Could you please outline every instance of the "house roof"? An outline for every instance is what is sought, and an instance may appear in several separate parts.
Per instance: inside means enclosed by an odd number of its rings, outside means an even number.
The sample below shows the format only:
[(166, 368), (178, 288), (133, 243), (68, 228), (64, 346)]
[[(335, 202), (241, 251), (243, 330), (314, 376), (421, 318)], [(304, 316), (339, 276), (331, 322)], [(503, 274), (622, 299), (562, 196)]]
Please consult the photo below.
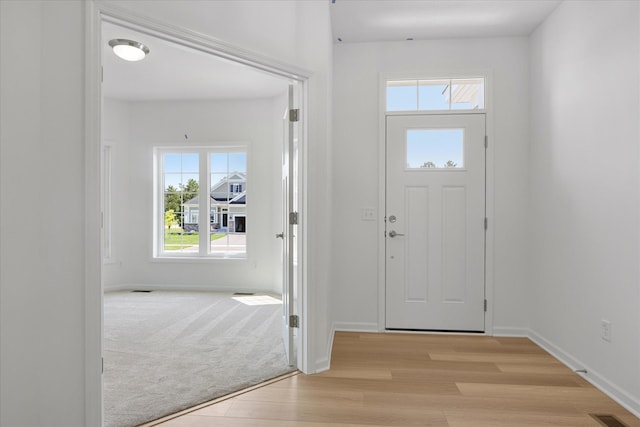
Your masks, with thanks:
[(231, 204), (246, 204), (246, 191), (243, 191), (243, 192), (239, 194), (228, 202)]
[[(211, 196), (211, 205), (225, 204), (229, 203), (230, 204), (246, 204), (246, 191), (245, 191), (228, 200), (227, 198), (215, 198)], [(199, 206), (199, 196), (196, 197), (182, 204), (185, 206)]]
[[(230, 182), (246, 182), (246, 174), (242, 172), (232, 172), (230, 175), (222, 179), (211, 187), (211, 204), (214, 205), (231, 203), (229, 204), (246, 204), (246, 189), (242, 192), (230, 198), (233, 195), (228, 192), (226, 185)], [(197, 206), (199, 203), (199, 195), (182, 204), (185, 206)], [(224, 187), (224, 191), (215, 191), (222, 187)]]
[(242, 172), (238, 172), (234, 171), (228, 176), (222, 179), (216, 183), (212, 185), (211, 190), (212, 193), (224, 185), (230, 182), (246, 182), (246, 174)]
[[(197, 196), (184, 203), (182, 204), (185, 206), (198, 206), (199, 204), (199, 196)], [(214, 200), (211, 196), (212, 202), (216, 202), (215, 199)]]

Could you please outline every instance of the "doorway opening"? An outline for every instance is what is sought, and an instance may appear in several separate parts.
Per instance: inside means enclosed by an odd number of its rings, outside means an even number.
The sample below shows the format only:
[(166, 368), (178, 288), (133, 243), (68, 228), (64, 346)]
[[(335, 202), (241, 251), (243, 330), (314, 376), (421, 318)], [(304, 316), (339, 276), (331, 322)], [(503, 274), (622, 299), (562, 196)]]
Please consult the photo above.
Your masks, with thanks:
[[(102, 242), (109, 245), (109, 257), (102, 260), (102, 288), (111, 293), (103, 298), (105, 385), (109, 367), (120, 362), (108, 353), (109, 340), (118, 340), (118, 331), (106, 329), (117, 323), (122, 336), (151, 323), (148, 319), (156, 318), (159, 329), (141, 332), (132, 342), (142, 344), (133, 351), (147, 364), (152, 356), (141, 354), (145, 341), (162, 336), (176, 338), (197, 329), (194, 341), (200, 346), (213, 340), (213, 329), (196, 322), (219, 310), (221, 317), (203, 322), (208, 326), (225, 324), (233, 310), (242, 313), (222, 331), (224, 338), (234, 344), (233, 331), (262, 331), (266, 324), (273, 324), (284, 365), (296, 369), (306, 352), (301, 345), (304, 331), (296, 326), (305, 321), (298, 298), (304, 286), (301, 254), (304, 249), (304, 229), (296, 227), (303, 212), (304, 133), (301, 121), (293, 119), (300, 114), (306, 78), (297, 73), (278, 70), (215, 50), (214, 44), (203, 50), (201, 38), (196, 45), (189, 34), (157, 23), (141, 25), (107, 14), (101, 15), (103, 83), (101, 93), (101, 142), (109, 156), (102, 154), (102, 213), (109, 226), (102, 229)], [(141, 39), (151, 52), (142, 62), (130, 64), (113, 57), (107, 46), (110, 39)], [(208, 152), (191, 165), (181, 162), (178, 170), (160, 174), (153, 155), (177, 147), (181, 153)], [(209, 151), (245, 152), (246, 170), (226, 169), (223, 177), (213, 165), (219, 160)], [(107, 425), (124, 411), (105, 406)], [(205, 348), (208, 363), (216, 365), (216, 346)], [(266, 357), (264, 348), (248, 360), (254, 366)], [(235, 293), (253, 293), (258, 298), (245, 301), (231, 296)], [(237, 387), (243, 388), (258, 380), (242, 378)], [(146, 387), (134, 399), (153, 396)], [(118, 324), (126, 315), (131, 315), (132, 325)], [(233, 360), (234, 355), (224, 351), (218, 356)], [(282, 111), (298, 111), (282, 120)], [(153, 290), (148, 293), (130, 293), (131, 289)], [(243, 256), (237, 256), (233, 249), (240, 244)], [(265, 312), (269, 321), (257, 321)], [(165, 325), (168, 312), (173, 322)], [(119, 392), (113, 393), (121, 399), (128, 399)], [(202, 401), (220, 396), (209, 394)], [(119, 301), (115, 306), (107, 306), (112, 300)], [(163, 182), (169, 176), (177, 182)], [(154, 257), (159, 251), (168, 256)], [(140, 400), (134, 406), (146, 406)]]
[(492, 326), (487, 324), (487, 258), (492, 243), (487, 238), (488, 199), (492, 196), (487, 185), (489, 160), (487, 137), (486, 77), (457, 76), (442, 78), (399, 78), (395, 77), (380, 78), (384, 102), (381, 113), (381, 166), (385, 172), (381, 180), (383, 210), (385, 214), (381, 261), (381, 322), (385, 330), (485, 333)]

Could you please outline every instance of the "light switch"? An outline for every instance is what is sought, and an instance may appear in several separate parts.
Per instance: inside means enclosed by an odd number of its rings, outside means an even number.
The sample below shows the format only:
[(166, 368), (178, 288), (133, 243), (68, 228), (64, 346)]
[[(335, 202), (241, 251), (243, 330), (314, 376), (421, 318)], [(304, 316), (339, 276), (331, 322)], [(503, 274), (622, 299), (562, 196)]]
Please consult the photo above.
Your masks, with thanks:
[(375, 209), (373, 208), (362, 208), (361, 220), (366, 221), (374, 221), (376, 220)]

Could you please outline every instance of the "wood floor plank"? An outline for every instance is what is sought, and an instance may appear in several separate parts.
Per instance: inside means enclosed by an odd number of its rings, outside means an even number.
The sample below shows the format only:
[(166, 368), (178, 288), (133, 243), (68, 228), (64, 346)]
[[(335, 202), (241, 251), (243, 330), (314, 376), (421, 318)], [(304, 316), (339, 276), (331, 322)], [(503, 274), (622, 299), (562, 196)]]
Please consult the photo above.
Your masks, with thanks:
[(268, 403), (258, 402), (236, 401), (228, 411), (226, 417), (241, 418), (260, 418), (272, 420), (316, 422), (333, 422), (366, 425), (403, 426), (415, 426), (448, 425), (442, 411), (438, 409), (419, 408), (359, 407), (346, 407), (337, 403), (333, 405), (321, 404), (309, 404), (297, 402), (272, 402)]
[(401, 380), (407, 380), (412, 378), (416, 380), (433, 381), (451, 381), (455, 374), (454, 382), (459, 383), (511, 384), (516, 385), (561, 386), (566, 387), (582, 387), (584, 383), (573, 375), (533, 374), (527, 373), (505, 373), (501, 371), (490, 372), (474, 371), (470, 371), (432, 370), (392, 369), (391, 372), (394, 379)]
[(602, 427), (594, 419), (586, 415), (566, 416), (558, 415), (548, 416), (550, 415), (510, 414), (503, 414), (502, 412), (477, 410), (472, 411), (464, 410), (459, 410), (455, 411), (445, 411), (446, 416), (449, 426), (456, 427), (464, 427), (468, 426), (481, 427), (506, 427), (523, 426), (538, 427), (542, 426), (593, 427)]
[(502, 363), (545, 363), (549, 360), (550, 356), (546, 354), (528, 354), (524, 355), (515, 353), (491, 353), (473, 352), (436, 351), (428, 353), (432, 360), (451, 361), (484, 362), (489, 362), (497, 364)]
[(629, 427), (640, 427), (640, 420), (526, 338), (512, 338), (463, 335), (388, 333), (384, 334), (337, 332), (334, 340), (331, 370), (315, 375), (298, 375), (286, 378), (164, 423), (164, 427), (207, 427), (211, 426), (242, 427), (333, 427), (452, 426), (457, 427), (548, 426), (601, 426), (588, 414), (597, 413), (614, 415)]
[(492, 397), (513, 398), (520, 397), (524, 399), (535, 399), (539, 401), (541, 405), (550, 400), (553, 401), (581, 400), (593, 398), (599, 399), (602, 393), (595, 388), (581, 387), (548, 386), (528, 385), (495, 384), (456, 383), (463, 396), (477, 396)]
[(429, 396), (413, 394), (391, 394), (382, 392), (374, 393), (365, 393), (364, 400), (364, 406), (379, 406), (392, 405), (398, 407), (436, 407), (445, 410), (466, 410), (473, 411), (486, 410), (502, 414), (521, 415), (559, 415), (576, 416), (587, 413), (566, 404), (566, 402), (546, 402), (542, 407), (537, 400), (516, 398), (473, 397), (458, 395), (441, 395)]

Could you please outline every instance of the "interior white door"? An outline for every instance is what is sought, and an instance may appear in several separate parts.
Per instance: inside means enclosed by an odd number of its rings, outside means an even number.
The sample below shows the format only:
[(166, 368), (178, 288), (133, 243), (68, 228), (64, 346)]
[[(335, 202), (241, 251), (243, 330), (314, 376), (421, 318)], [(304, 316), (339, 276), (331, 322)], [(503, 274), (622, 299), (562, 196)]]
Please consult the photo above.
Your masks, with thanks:
[(386, 124), (386, 329), (453, 331), (484, 331), (485, 291), (485, 114), (387, 116)]
[(282, 233), (275, 235), (283, 240), (283, 249), (282, 258), (283, 262), (282, 295), (283, 308), (282, 333), (284, 346), (289, 365), (296, 366), (296, 349), (294, 337), (294, 329), (290, 323), (295, 311), (295, 292), (297, 281), (296, 277), (295, 256), (297, 245), (295, 230), (295, 223), (292, 219), (290, 213), (297, 211), (296, 206), (297, 202), (296, 191), (297, 176), (296, 163), (297, 122), (291, 119), (289, 112), (295, 108), (296, 94), (295, 85), (290, 85), (288, 91), (288, 108), (284, 118), (284, 131), (282, 165), (282, 178), (283, 224)]

